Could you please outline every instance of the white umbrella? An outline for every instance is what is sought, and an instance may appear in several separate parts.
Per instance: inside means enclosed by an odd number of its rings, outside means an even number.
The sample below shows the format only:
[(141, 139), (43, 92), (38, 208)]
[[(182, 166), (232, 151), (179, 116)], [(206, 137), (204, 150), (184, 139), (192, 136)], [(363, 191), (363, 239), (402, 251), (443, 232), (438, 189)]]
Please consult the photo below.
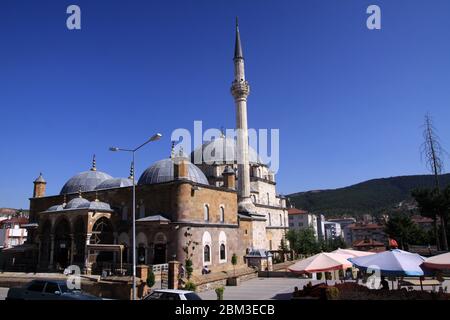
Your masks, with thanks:
[(296, 273), (308, 273), (323, 272), (351, 268), (353, 264), (346, 259), (353, 257), (349, 255), (334, 253), (320, 253), (306, 259), (301, 260), (297, 262), (293, 265), (287, 268), (290, 271)]
[(438, 255), (426, 259), (423, 263), (423, 265), (427, 268), (432, 269), (436, 269), (441, 270), (450, 269), (450, 252)]
[(359, 257), (371, 255), (375, 254), (374, 252), (362, 251), (355, 250), (349, 249), (343, 249), (339, 248), (331, 253), (335, 253), (347, 255), (350, 255), (350, 257)]

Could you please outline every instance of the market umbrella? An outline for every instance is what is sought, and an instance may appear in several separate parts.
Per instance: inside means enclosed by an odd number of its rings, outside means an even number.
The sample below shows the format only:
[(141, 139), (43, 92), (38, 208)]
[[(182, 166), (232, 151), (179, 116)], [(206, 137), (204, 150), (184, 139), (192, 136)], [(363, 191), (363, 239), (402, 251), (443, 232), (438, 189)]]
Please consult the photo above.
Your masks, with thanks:
[(349, 249), (343, 249), (339, 248), (331, 252), (340, 254), (349, 255), (352, 257), (358, 257), (372, 255), (376, 254), (374, 252), (362, 251), (355, 250)]
[(352, 258), (347, 259), (361, 270), (366, 270), (369, 268), (380, 270), (381, 275), (386, 276), (425, 276), (425, 271), (420, 266), (425, 260), (425, 258), (417, 254), (397, 249), (393, 249), (391, 250), (367, 256)]
[(423, 262), (423, 266), (430, 269), (436, 269), (441, 270), (450, 269), (450, 252), (438, 255), (428, 258)]
[(302, 274), (304, 273), (308, 273), (323, 272), (351, 268), (353, 264), (346, 260), (352, 256), (350, 255), (341, 254), (333, 253), (328, 253), (320, 253), (305, 259), (299, 261), (288, 268), (289, 271)]

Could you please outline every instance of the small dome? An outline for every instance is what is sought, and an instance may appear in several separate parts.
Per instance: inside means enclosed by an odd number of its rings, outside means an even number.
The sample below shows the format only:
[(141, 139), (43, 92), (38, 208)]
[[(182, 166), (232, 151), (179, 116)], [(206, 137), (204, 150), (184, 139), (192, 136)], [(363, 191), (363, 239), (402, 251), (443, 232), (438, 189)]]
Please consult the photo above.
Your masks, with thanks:
[(85, 209), (101, 211), (112, 211), (112, 210), (109, 204), (107, 203), (96, 200), (90, 202), (88, 201), (78, 206), (78, 209)]
[(66, 209), (77, 209), (81, 208), (86, 205), (89, 206), (90, 202), (86, 199), (79, 197), (78, 197), (69, 201), (65, 208)]
[(61, 190), (60, 194), (69, 194), (78, 192), (81, 190), (82, 192), (93, 191), (98, 185), (107, 180), (113, 179), (113, 177), (103, 172), (94, 170), (88, 170), (90, 171), (85, 171), (78, 174), (69, 179), (65, 184)]
[[(215, 162), (228, 163), (237, 163), (237, 150), (236, 146), (237, 144), (235, 140), (231, 138), (224, 137), (220, 137), (213, 140), (207, 142), (193, 151), (191, 154), (191, 161), (196, 164), (196, 159), (197, 151), (201, 156), (201, 163), (212, 164)], [(256, 151), (251, 147), (249, 145), (249, 163), (256, 163), (260, 164), (261, 162)]]
[(60, 211), (64, 209), (64, 206), (62, 205), (56, 205), (52, 206), (45, 211)]
[[(152, 184), (166, 182), (174, 180), (174, 160), (171, 158), (158, 161), (145, 170), (139, 179), (138, 183), (139, 185), (148, 184)], [(187, 160), (188, 164), (188, 179), (194, 182), (207, 185), (209, 184), (207, 179), (203, 172), (196, 166)]]
[(132, 186), (132, 180), (128, 178), (113, 178), (104, 181), (98, 185), (95, 189), (95, 190), (106, 189), (119, 188), (123, 187), (127, 187)]

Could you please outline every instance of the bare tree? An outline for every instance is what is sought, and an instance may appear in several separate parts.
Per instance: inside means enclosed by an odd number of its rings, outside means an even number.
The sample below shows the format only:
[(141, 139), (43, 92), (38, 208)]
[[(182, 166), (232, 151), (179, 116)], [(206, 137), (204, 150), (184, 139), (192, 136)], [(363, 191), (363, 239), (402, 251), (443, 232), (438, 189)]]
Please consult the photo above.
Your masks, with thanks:
[[(430, 115), (426, 113), (425, 118), (423, 135), (424, 141), (421, 147), (421, 152), (422, 160), (425, 159), (428, 168), (434, 176), (435, 182), (435, 189), (439, 195), (441, 191), (440, 189), (439, 176), (443, 170), (444, 163), (443, 162), (443, 158), (447, 153), (441, 145), (440, 140), (433, 125), (432, 119)], [(438, 250), (440, 250), (440, 242), (437, 222), (437, 218), (440, 218), (442, 234), (442, 249), (448, 251), (448, 248), (446, 232), (446, 222), (444, 218), (445, 212), (439, 212), (434, 219), (434, 225), (436, 237), (436, 242)]]

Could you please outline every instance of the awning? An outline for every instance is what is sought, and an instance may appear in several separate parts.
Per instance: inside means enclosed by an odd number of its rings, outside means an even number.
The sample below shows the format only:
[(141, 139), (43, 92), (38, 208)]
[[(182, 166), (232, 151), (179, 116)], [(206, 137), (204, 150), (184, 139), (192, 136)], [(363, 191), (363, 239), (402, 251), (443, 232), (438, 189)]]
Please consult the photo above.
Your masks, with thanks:
[(426, 259), (423, 263), (424, 266), (431, 269), (445, 270), (450, 269), (450, 252), (434, 256)]
[(352, 264), (346, 259), (352, 256), (348, 255), (333, 253), (320, 253), (313, 256), (303, 260), (301, 260), (296, 263), (288, 268), (289, 271), (302, 274), (303, 273), (328, 272), (326, 271), (341, 270), (353, 267)]

